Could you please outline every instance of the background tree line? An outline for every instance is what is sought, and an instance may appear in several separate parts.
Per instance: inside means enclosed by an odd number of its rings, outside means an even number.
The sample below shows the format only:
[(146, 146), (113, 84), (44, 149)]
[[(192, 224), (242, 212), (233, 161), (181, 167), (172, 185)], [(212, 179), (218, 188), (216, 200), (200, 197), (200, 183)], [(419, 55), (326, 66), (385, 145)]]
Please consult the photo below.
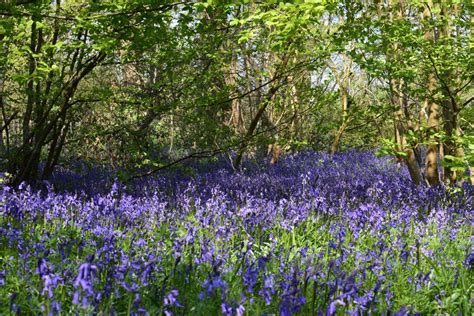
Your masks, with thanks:
[(151, 172), (190, 158), (207, 158), (226, 153), (234, 168), (238, 169), (243, 157), (272, 151), (276, 162), (279, 152), (310, 148), (334, 153), (345, 148), (377, 149), (381, 154), (390, 154), (406, 164), (414, 183), (434, 185), (468, 180), (469, 170), (474, 165), (473, 54), (473, 5), (471, 1), (428, 0), (350, 1), (251, 1), (53, 0), (0, 1), (0, 169), (9, 173), (12, 184), (49, 178), (55, 167), (77, 159), (127, 169), (132, 177), (144, 167)]

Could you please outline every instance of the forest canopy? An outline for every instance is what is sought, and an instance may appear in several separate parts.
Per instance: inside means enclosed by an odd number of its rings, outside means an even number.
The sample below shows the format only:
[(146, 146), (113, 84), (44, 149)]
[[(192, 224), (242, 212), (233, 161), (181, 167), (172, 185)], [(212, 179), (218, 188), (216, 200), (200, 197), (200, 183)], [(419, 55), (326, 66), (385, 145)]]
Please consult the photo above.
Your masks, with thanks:
[(8, 0), (0, 2), (0, 167), (12, 184), (50, 178), (55, 167), (79, 160), (112, 166), (121, 170), (125, 178), (164, 168), (186, 160), (226, 155), (235, 169), (239, 169), (243, 158), (270, 153), (274, 163), (282, 153), (305, 149), (323, 150), (332, 154), (350, 148), (375, 150), (382, 155), (391, 155), (405, 164), (414, 183), (435, 185), (473, 181), (474, 152), (473, 65), (473, 1), (404, 0), (382, 1), (253, 1), (49, 0)]

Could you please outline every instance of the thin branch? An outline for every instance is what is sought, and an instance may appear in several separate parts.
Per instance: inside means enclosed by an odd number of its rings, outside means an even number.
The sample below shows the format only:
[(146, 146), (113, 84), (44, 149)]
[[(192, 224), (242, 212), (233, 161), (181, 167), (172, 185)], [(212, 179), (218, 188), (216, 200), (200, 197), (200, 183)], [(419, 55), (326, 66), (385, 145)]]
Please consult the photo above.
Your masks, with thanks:
[(8, 127), (11, 122), (11, 121), (15, 119), (18, 113), (18, 111), (15, 112), (7, 119), (2, 127), (0, 127), (0, 133), (7, 128), (8, 128)]
[(428, 58), (429, 58), (432, 64), (435, 74), (438, 79), (442, 84), (447, 92), (450, 99), (451, 103), (453, 107), (454, 112), (457, 113), (458, 111), (456, 100), (452, 94), (450, 89), (446, 82), (442, 79), (436, 66), (435, 62), (432, 57), (431, 54), (428, 54)]
[(474, 80), (474, 76), (471, 76), (467, 82), (462, 86), (455, 91), (455, 94), (457, 94), (461, 92), (463, 90), (470, 85), (470, 83)]
[(461, 118), (461, 120), (468, 124), (470, 128), (474, 128), (474, 125), (469, 121), (463, 118)]
[[(259, 136), (265, 133), (278, 131), (283, 129), (285, 125), (290, 124), (293, 117), (292, 115), (288, 120), (286, 120), (278, 125), (273, 126), (267, 129), (262, 130), (254, 134), (249, 137), (244, 137), (237, 141), (231, 143), (223, 147), (211, 150), (206, 150), (189, 154), (176, 160), (170, 162), (162, 166), (154, 168), (146, 172), (134, 175), (129, 178), (130, 180), (144, 177), (152, 175), (160, 171), (181, 163), (191, 159), (208, 158), (216, 156), (218, 154), (226, 152), (233, 149), (238, 148), (243, 144), (247, 145), (251, 144), (251, 140), (255, 140)], [(305, 111), (300, 115), (303, 115), (311, 110), (311, 107)]]
[(471, 97), (463, 103), (462, 107), (466, 107), (468, 104), (474, 100), (474, 97)]
[(106, 99), (88, 99), (90, 100), (84, 99), (78, 99), (71, 102), (69, 104), (70, 107), (76, 104), (81, 103), (94, 103), (99, 102), (106, 101)]

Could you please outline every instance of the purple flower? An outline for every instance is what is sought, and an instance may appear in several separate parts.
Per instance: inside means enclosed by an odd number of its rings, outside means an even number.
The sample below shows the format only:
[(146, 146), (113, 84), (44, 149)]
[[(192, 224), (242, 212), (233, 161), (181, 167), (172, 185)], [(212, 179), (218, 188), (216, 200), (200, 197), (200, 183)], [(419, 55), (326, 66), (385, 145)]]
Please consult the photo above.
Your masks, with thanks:
[(329, 240), (328, 247), (331, 249), (337, 249), (337, 244), (336, 244), (331, 240), (330, 242)]
[(164, 305), (172, 307), (173, 306), (179, 307), (183, 307), (179, 302), (177, 298), (178, 298), (179, 293), (177, 289), (173, 289), (165, 296), (164, 301)]
[(236, 310), (236, 312), (237, 316), (243, 316), (245, 312), (245, 309), (243, 305), (239, 305)]
[(57, 276), (53, 274), (48, 274), (42, 276), (44, 287), (42, 292), (43, 296), (46, 292), (47, 293), (49, 298), (53, 298), (53, 291), (56, 287), (56, 286), (63, 280)]
[(0, 270), (0, 286), (1, 286), (5, 285), (6, 281), (5, 283), (6, 273), (6, 269), (2, 269), (4, 270)]
[(243, 277), (243, 284), (247, 287), (246, 291), (250, 294), (253, 290), (253, 288), (257, 282), (257, 280), (259, 272), (258, 268), (254, 268), (251, 266), (249, 266), (246, 271), (246, 272)]
[(336, 311), (336, 302), (332, 301), (327, 309), (326, 314), (327, 316), (331, 316), (335, 315)]
[(259, 295), (263, 297), (266, 305), (270, 305), (272, 300), (272, 297), (275, 292), (275, 288), (274, 279), (273, 275), (269, 275), (264, 278), (264, 284), (263, 288), (259, 291)]
[[(92, 296), (93, 292), (92, 282), (94, 277), (98, 270), (97, 265), (87, 262), (80, 265), (78, 275), (73, 285), (76, 289), (73, 299), (73, 304), (79, 304), (80, 289), (84, 294), (82, 300), (82, 305), (85, 309), (89, 306), (87, 297)], [(88, 258), (88, 261), (92, 261), (92, 258)]]
[(221, 308), (222, 314), (229, 316), (232, 316), (232, 312), (233, 310), (232, 306), (228, 305), (228, 304), (224, 302), (221, 304)]
[(470, 269), (474, 269), (474, 253), (472, 250), (466, 257), (464, 261), (464, 264)]
[[(87, 172), (88, 166), (78, 165), (79, 174), (61, 168), (52, 183), (71, 181), (68, 185), (76, 193), (54, 192), (52, 186), (41, 192), (25, 187), (21, 190), (0, 188), (0, 236), (8, 253), (19, 254), (0, 262), (0, 286), (12, 287), (8, 283), (21, 273), (20, 282), (38, 279), (43, 283), (29, 282), (27, 286), (33, 291), (42, 295), (44, 311), (57, 311), (61, 308), (57, 290), (58, 284), (64, 284), (65, 293), (70, 293), (75, 309), (88, 308), (94, 313), (100, 313), (104, 300), (114, 296), (114, 308), (131, 308), (131, 315), (146, 315), (141, 305), (147, 304), (155, 297), (161, 297), (164, 314), (200, 313), (199, 308), (215, 301), (223, 314), (242, 315), (256, 310), (254, 304), (265, 304), (262, 310), (272, 314), (290, 315), (313, 308), (305, 297), (314, 297), (314, 313), (322, 314), (383, 312), (379, 307), (391, 310), (395, 294), (389, 280), (401, 281), (409, 275), (410, 287), (431, 286), (433, 302), (441, 304), (442, 299), (451, 295), (453, 290), (439, 284), (436, 274), (424, 271), (413, 278), (418, 251), (435, 262), (447, 262), (442, 268), (454, 275), (452, 288), (457, 286), (464, 270), (474, 267), (474, 253), (469, 249), (458, 272), (452, 255), (464, 251), (464, 244), (449, 243), (449, 238), (460, 238), (468, 229), (466, 219), (473, 207), (474, 186), (463, 185), (464, 193), (454, 195), (441, 188), (414, 187), (410, 184), (407, 172), (367, 153), (350, 152), (332, 156), (322, 153), (305, 152), (289, 155), (272, 167), (248, 163), (240, 173), (221, 165), (194, 165), (196, 173), (191, 177), (180, 174), (153, 177), (131, 181), (127, 188), (113, 179), (113, 172)], [(202, 302), (192, 310), (182, 306), (184, 295), (194, 295)], [(11, 311), (25, 305), (25, 296), (11, 294)], [(442, 243), (440, 249), (431, 249), (431, 235)], [(411, 247), (405, 241), (422, 238)], [(365, 244), (368, 237), (379, 241)], [(413, 308), (399, 310), (405, 315)], [(431, 211), (428, 217), (421, 209)], [(111, 310), (111, 314), (124, 312)]]
[(201, 302), (204, 298), (204, 293), (203, 292), (199, 292), (198, 295), (199, 302), (200, 300)]
[(73, 298), (72, 303), (76, 305), (80, 303), (79, 302), (80, 295), (79, 291), (75, 291), (73, 295)]

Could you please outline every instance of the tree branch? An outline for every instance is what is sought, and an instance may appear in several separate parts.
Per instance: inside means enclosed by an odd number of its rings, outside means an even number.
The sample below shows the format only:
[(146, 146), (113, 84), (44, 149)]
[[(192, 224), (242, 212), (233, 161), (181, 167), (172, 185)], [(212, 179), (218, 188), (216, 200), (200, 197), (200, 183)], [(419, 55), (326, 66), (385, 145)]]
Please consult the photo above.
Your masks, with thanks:
[(435, 72), (435, 74), (437, 78), (441, 83), (448, 94), (449, 97), (455, 113), (457, 114), (458, 112), (457, 102), (452, 94), (450, 89), (446, 82), (442, 79), (437, 68), (434, 60), (431, 55), (432, 54), (428, 54), (428, 58), (430, 59), (432, 65)]

